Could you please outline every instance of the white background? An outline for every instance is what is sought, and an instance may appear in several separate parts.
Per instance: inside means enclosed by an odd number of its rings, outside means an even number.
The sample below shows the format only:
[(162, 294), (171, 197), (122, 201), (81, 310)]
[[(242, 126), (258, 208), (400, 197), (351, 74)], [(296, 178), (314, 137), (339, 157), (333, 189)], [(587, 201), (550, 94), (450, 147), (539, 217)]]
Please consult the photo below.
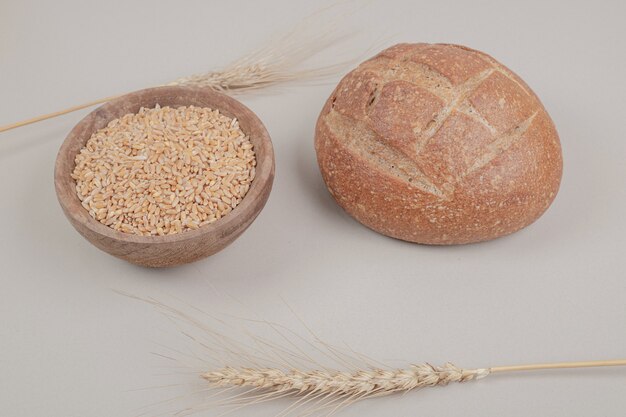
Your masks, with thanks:
[[(552, 361), (617, 358), (626, 356), (626, 156), (625, 7), (622, 1), (389, 1), (349, 4), (354, 13), (342, 18), (338, 30), (361, 32), (311, 65), (359, 56), (372, 45), (386, 46), (396, 42), (453, 42), (484, 50), (521, 75), (539, 95), (556, 123), (562, 141), (565, 167), (561, 189), (552, 207), (539, 221), (517, 234), (486, 243), (454, 247), (426, 247), (393, 240), (370, 231), (346, 215), (327, 194), (317, 167), (313, 146), (314, 122), (339, 77), (323, 85), (294, 86), (240, 99), (263, 119), (275, 144), (277, 171), (270, 202), (252, 226), (233, 245), (209, 259), (175, 269), (152, 270), (136, 267), (102, 253), (77, 234), (63, 216), (53, 190), (53, 166), (58, 147), (86, 110), (0, 135), (0, 416), (93, 417), (138, 416), (146, 406), (168, 397), (157, 385), (180, 382), (182, 375), (156, 377), (163, 364), (149, 353), (164, 347), (185, 346), (184, 337), (148, 305), (117, 294), (115, 289), (217, 314), (223, 312), (278, 321), (300, 332), (303, 326), (285, 306), (291, 306), (309, 327), (329, 343), (347, 344), (372, 357), (397, 363), (450, 361), (469, 367)], [(214, 69), (262, 44), (263, 40), (286, 31), (326, 3), (286, 1), (167, 1), (1, 0), (0, 5), (0, 125), (102, 97), (163, 83), (187, 74)], [(591, 416), (623, 416), (626, 405), (626, 370), (605, 369), (494, 376), (482, 381), (359, 403), (343, 411), (343, 416)], [(232, 414), (240, 416), (272, 416), (288, 403), (255, 406)], [(147, 416), (168, 412), (156, 405)], [(221, 412), (212, 408), (203, 415), (216, 416)]]

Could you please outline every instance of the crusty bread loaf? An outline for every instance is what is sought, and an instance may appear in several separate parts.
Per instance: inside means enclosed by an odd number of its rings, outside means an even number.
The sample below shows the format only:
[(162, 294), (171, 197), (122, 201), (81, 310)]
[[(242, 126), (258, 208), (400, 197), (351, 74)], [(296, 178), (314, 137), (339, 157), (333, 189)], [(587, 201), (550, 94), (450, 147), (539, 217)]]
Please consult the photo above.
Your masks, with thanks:
[(316, 127), (315, 145), (320, 169), (330, 193), (345, 210), (363, 224), (383, 234), (408, 241), (430, 244), (457, 244), (488, 240), (517, 231), (535, 221), (550, 205), (558, 190), (562, 172), (562, 159), (559, 138), (552, 121), (537, 96), (518, 76), (486, 54), (462, 46), (441, 44), (400, 44), (387, 49), (362, 64), (343, 78), (323, 108)]

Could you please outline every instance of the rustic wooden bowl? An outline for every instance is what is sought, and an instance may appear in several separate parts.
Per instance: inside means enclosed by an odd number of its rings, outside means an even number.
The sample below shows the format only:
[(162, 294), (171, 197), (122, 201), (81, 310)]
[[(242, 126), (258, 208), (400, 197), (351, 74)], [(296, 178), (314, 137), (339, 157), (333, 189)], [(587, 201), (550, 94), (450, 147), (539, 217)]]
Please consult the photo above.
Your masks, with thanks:
[[(235, 240), (253, 221), (263, 208), (269, 196), (273, 181), (275, 165), (271, 139), (263, 124), (253, 112), (235, 99), (210, 90), (184, 87), (157, 87), (134, 92), (108, 102), (92, 112), (79, 122), (69, 134), (60, 148), (55, 165), (55, 186), (58, 199), (65, 214), (77, 231), (98, 248), (110, 254), (136, 264), (151, 267), (166, 267), (188, 263), (211, 255), (219, 251)], [(83, 208), (75, 190), (76, 183), (70, 176), (75, 167), (75, 157), (95, 131), (106, 126), (110, 121), (129, 113), (137, 113), (141, 107), (152, 108), (158, 105), (175, 107), (192, 105), (217, 109), (227, 116), (237, 118), (243, 131), (249, 136), (254, 148), (257, 160), (256, 175), (249, 190), (239, 205), (224, 217), (211, 224), (202, 226), (198, 229), (167, 236), (140, 236), (117, 231), (98, 222)]]

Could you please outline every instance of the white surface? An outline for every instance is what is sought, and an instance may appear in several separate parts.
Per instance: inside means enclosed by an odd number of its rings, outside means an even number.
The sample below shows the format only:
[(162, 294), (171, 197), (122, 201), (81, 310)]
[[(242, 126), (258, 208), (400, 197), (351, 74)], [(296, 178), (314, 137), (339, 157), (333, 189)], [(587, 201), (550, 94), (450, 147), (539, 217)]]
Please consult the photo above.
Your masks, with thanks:
[[(136, 416), (139, 408), (167, 397), (160, 389), (131, 390), (169, 383), (167, 377), (154, 380), (162, 364), (149, 354), (160, 346), (180, 346), (184, 337), (150, 307), (112, 292), (112, 288), (171, 302), (174, 297), (213, 313), (226, 312), (278, 320), (300, 331), (302, 326), (286, 309), (283, 298), (313, 330), (330, 343), (346, 343), (375, 358), (440, 364), (449, 361), (468, 367), (548, 361), (617, 358), (626, 356), (626, 215), (626, 125), (623, 118), (626, 110), (624, 2), (573, 1), (473, 2), (376, 0), (346, 19), (346, 26), (363, 30), (345, 49), (356, 55), (380, 39), (460, 43), (486, 51), (520, 74), (540, 96), (558, 127), (564, 151), (565, 170), (561, 190), (553, 206), (538, 222), (517, 234), (488, 243), (457, 247), (424, 247), (389, 239), (367, 230), (342, 212), (326, 191), (318, 171), (312, 143), (315, 119), (336, 81), (321, 86), (297, 87), (241, 99), (265, 121), (275, 143), (277, 178), (267, 207), (248, 231), (229, 248), (207, 260), (171, 270), (144, 270), (106, 255), (87, 243), (66, 221), (57, 203), (52, 182), (55, 155), (64, 137), (85, 111), (0, 135), (0, 415), (13, 417)], [(3, 0), (0, 5), (0, 125), (112, 94), (134, 90), (223, 65), (322, 6), (300, 1), (165, 1)], [(343, 411), (343, 416), (495, 416), (624, 416), (626, 370), (606, 369), (495, 376), (478, 383), (421, 391), (405, 396), (363, 402)], [(274, 415), (276, 407), (260, 405), (234, 414), (241, 416)], [(346, 59), (337, 52), (326, 56), (331, 62)], [(245, 310), (225, 293), (247, 305)]]

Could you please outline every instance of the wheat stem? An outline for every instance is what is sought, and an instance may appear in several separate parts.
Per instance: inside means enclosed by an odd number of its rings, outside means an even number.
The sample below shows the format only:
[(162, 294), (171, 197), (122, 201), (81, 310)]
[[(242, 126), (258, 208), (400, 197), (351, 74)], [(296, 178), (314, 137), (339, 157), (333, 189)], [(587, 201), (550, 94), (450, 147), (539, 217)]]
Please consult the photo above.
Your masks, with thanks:
[(521, 371), (550, 370), (548, 369), (564, 369), (579, 368), (598, 367), (621, 366), (626, 366), (626, 359), (619, 359), (617, 360), (584, 361), (574, 362), (567, 362), (547, 363), (509, 366), (501, 366), (489, 368), (490, 373), (499, 373)]
[[(249, 66), (236, 66), (220, 72), (213, 72), (181, 78), (166, 86), (185, 86), (199, 88), (207, 88), (221, 92), (233, 93), (254, 90), (270, 86), (270, 85), (302, 79), (322, 78), (336, 72), (335, 66), (314, 70), (282, 73), (270, 68), (263, 67), (258, 64), (253, 64)], [(120, 97), (122, 95), (116, 95), (95, 100), (61, 110), (6, 125), (0, 127), (0, 133), (60, 116), (107, 102)]]
[(92, 101), (79, 105), (71, 107), (58, 111), (42, 115), (25, 120), (17, 122), (3, 126), (0, 126), (0, 133), (6, 131), (32, 124), (45, 120), (60, 116), (96, 105), (101, 104), (119, 97), (121, 95), (116, 95)]
[(547, 363), (472, 369), (462, 369), (450, 363), (440, 367), (428, 364), (414, 365), (407, 369), (384, 370), (380, 369), (360, 370), (353, 372), (318, 370), (305, 371), (294, 369), (286, 371), (275, 368), (226, 367), (205, 373), (201, 375), (212, 387), (230, 387), (255, 388), (277, 393), (293, 392), (299, 395), (328, 394), (342, 398), (366, 398), (370, 396), (386, 395), (398, 392), (405, 392), (424, 387), (444, 386), (454, 382), (465, 382), (481, 379), (491, 374), (519, 371), (534, 371), (538, 370), (617, 366), (626, 366), (626, 359), (618, 360)]
[[(161, 85), (174, 86), (186, 86), (196, 88), (207, 88), (220, 92), (232, 94), (256, 90), (277, 84), (295, 81), (322, 79), (333, 75), (346, 66), (353, 63), (356, 59), (332, 65), (322, 66), (314, 68), (300, 68), (302, 63), (322, 51), (348, 38), (334, 33), (332, 29), (316, 31), (314, 35), (307, 34), (304, 27), (313, 23), (305, 20), (301, 26), (297, 26), (281, 38), (274, 39), (267, 46), (256, 51), (235, 61), (220, 71), (211, 71), (179, 78), (172, 82)], [(110, 101), (122, 95), (117, 95), (95, 100), (61, 110), (5, 125), (0, 127), (0, 133), (70, 113)]]
[[(331, 351), (325, 357), (332, 360), (340, 370), (331, 365), (327, 367), (309, 355), (282, 332), (284, 327), (267, 321), (251, 320), (267, 326), (275, 331), (299, 353), (274, 345), (266, 340), (255, 336), (246, 329), (244, 333), (258, 344), (250, 346), (236, 339), (230, 339), (184, 312), (151, 299), (140, 299), (154, 305), (168, 315), (203, 331), (205, 337), (223, 348), (216, 350), (212, 345), (200, 344), (213, 355), (218, 366), (195, 374), (205, 380), (206, 390), (214, 390), (220, 393), (232, 389), (243, 394), (225, 398), (219, 405), (232, 408), (228, 412), (236, 411), (243, 407), (271, 400), (288, 397), (293, 399), (292, 403), (275, 417), (304, 416), (323, 414), (327, 417), (360, 400), (405, 393), (417, 389), (473, 381), (495, 374), (520, 371), (534, 371), (555, 369), (626, 366), (626, 359), (546, 363), (466, 369), (460, 368), (450, 363), (438, 367), (429, 364), (411, 365), (404, 369), (393, 369), (367, 358), (358, 364), (343, 360), (344, 354), (321, 340), (307, 327), (316, 342), (322, 344), (322, 349), (307, 341), (322, 354), (327, 350)], [(254, 360), (250, 360), (248, 349), (254, 351)], [(228, 353), (227, 357), (220, 357), (225, 346)], [(296, 356), (297, 362), (286, 356)], [(276, 355), (280, 360), (268, 359)], [(191, 338), (197, 342), (202, 340)]]

